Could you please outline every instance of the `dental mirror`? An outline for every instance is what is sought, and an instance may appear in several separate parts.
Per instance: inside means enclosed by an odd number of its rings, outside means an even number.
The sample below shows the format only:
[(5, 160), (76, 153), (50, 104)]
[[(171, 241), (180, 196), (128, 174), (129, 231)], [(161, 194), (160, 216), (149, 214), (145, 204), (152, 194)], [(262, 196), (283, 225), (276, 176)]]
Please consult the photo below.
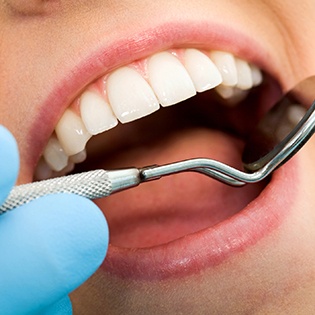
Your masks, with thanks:
[[(297, 152), (314, 133), (315, 123), (313, 116), (315, 95), (315, 76), (304, 80), (287, 93), (276, 105), (271, 108), (259, 123), (256, 128), (247, 141), (244, 150), (242, 160), (246, 171), (251, 172), (257, 171), (276, 158), (280, 159), (281, 163), (277, 167), (283, 164)], [(297, 136), (299, 140), (293, 147), (288, 147)]]
[(54, 193), (74, 193), (92, 199), (106, 197), (116, 192), (134, 187), (144, 182), (158, 179), (164, 176), (189, 171), (198, 172), (232, 186), (241, 187), (248, 183), (254, 183), (260, 181), (269, 176), (272, 172), (290, 159), (307, 141), (315, 133), (315, 75), (302, 81), (284, 96), (267, 113), (251, 134), (245, 145), (242, 159), (244, 170), (239, 170), (216, 160), (205, 158), (197, 158), (185, 160), (163, 165), (155, 165), (142, 168), (131, 168), (116, 170), (105, 170), (101, 169), (27, 184), (14, 187), (5, 202), (0, 207), (0, 214), (29, 202), (44, 195)]
[(254, 183), (260, 181), (268, 176), (277, 168), (289, 160), (307, 141), (312, 136), (315, 131), (315, 75), (302, 81), (280, 99), (267, 113), (260, 121), (245, 144), (242, 159), (244, 171), (238, 170), (218, 161), (207, 159), (192, 159), (147, 169), (142, 171), (143, 177), (147, 180), (155, 177), (171, 174), (176, 170), (185, 171), (189, 170), (199, 172), (205, 174), (232, 186), (242, 186), (246, 183)]

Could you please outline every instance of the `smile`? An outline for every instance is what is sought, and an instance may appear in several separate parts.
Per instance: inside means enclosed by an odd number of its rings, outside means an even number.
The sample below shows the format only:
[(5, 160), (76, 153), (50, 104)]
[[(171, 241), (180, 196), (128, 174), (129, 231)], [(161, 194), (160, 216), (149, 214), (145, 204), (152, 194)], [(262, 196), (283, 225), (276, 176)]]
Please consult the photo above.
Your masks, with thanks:
[(251, 89), (261, 84), (262, 80), (262, 73), (257, 67), (226, 52), (218, 51), (207, 52), (190, 48), (192, 49), (180, 49), (161, 52), (142, 60), (137, 61), (127, 66), (122, 67), (102, 77), (88, 87), (73, 103), (65, 112), (59, 121), (44, 151), (43, 156), (36, 171), (36, 179), (45, 179), (55, 176), (61, 176), (72, 170), (75, 163), (83, 162), (86, 158), (86, 144), (91, 137), (116, 127), (119, 122), (125, 124), (149, 115), (163, 107), (174, 105), (196, 95), (196, 93), (214, 89), (227, 105), (233, 104), (235, 106), (243, 100)]
[[(35, 179), (44, 179), (76, 172), (100, 168), (108, 169), (166, 163), (189, 158), (200, 157), (212, 158), (241, 169), (241, 154), (245, 138), (262, 115), (273, 104), (275, 96), (279, 96), (279, 88), (266, 62), (259, 60), (262, 70), (256, 64), (224, 49), (202, 49), (193, 45), (184, 48), (179, 44), (176, 49), (160, 47), (147, 56), (137, 55), (136, 61), (131, 60), (104, 71), (97, 70), (97, 76), (76, 94), (67, 108), (60, 114), (35, 170)], [(295, 196), (291, 178), (297, 176), (291, 162), (284, 167), (276, 171), (271, 178), (264, 182), (239, 189), (230, 187), (197, 174), (181, 174), (154, 182), (96, 201), (108, 220), (110, 231), (110, 247), (102, 269), (119, 277), (152, 280), (178, 277), (199, 272), (205, 268), (218, 265), (236, 253), (241, 253), (279, 226), (289, 212), (290, 201)], [(275, 194), (287, 196), (279, 199), (272, 198)], [(188, 42), (196, 39), (192, 37)]]

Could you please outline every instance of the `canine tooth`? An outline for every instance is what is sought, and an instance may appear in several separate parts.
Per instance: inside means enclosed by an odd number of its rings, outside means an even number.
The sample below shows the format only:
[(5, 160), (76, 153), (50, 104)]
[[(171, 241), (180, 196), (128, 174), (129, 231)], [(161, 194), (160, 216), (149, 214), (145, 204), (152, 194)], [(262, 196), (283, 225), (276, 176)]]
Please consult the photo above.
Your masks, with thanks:
[(95, 92), (87, 91), (82, 94), (80, 101), (80, 107), (81, 117), (88, 132), (93, 135), (103, 132), (116, 126), (118, 122), (111, 109), (108, 103), (98, 94)]
[(169, 106), (177, 103), (195, 95), (196, 91), (193, 83), (187, 71), (180, 61), (172, 54), (167, 52), (161, 52), (154, 55), (149, 59), (148, 64), (149, 80), (150, 84), (158, 98), (161, 105), (164, 106)]
[(55, 129), (56, 134), (59, 141), (66, 154), (69, 156), (74, 155), (85, 149), (86, 142), (91, 138), (91, 135), (86, 129), (81, 118), (68, 108), (59, 121)]
[(36, 167), (34, 177), (35, 180), (45, 180), (51, 178), (53, 173), (52, 169), (49, 166), (46, 162), (43, 157), (39, 160), (39, 161)]
[(129, 122), (150, 114), (159, 109), (159, 103), (152, 89), (145, 79), (135, 70), (128, 67), (122, 67), (110, 74), (107, 80), (107, 91), (110, 104), (117, 118), (123, 123)]
[(248, 90), (252, 88), (253, 86), (253, 82), (251, 69), (248, 63), (245, 61), (238, 58), (235, 58), (235, 62), (237, 71), (238, 81), (236, 86), (240, 89), (243, 90)]
[(220, 72), (222, 76), (222, 84), (228, 86), (235, 86), (238, 82), (236, 65), (234, 56), (230, 53), (219, 51), (213, 51), (210, 53), (210, 57)]
[(76, 154), (69, 157), (70, 161), (77, 164), (78, 163), (80, 163), (86, 160), (87, 156), (86, 150), (84, 150)]
[(261, 84), (263, 79), (262, 73), (260, 69), (256, 66), (254, 65), (250, 65), (252, 75), (253, 85), (253, 86), (257, 86)]
[(185, 67), (189, 74), (194, 84), (196, 91), (201, 92), (211, 89), (219, 85), (222, 81), (222, 77), (219, 71), (215, 65), (210, 58), (200, 51), (196, 49), (186, 49), (185, 54)]
[(43, 156), (46, 162), (50, 167), (53, 171), (59, 171), (63, 169), (68, 163), (68, 157), (66, 153), (64, 151), (58, 140), (55, 136), (51, 136), (49, 140), (47, 145), (43, 153)]

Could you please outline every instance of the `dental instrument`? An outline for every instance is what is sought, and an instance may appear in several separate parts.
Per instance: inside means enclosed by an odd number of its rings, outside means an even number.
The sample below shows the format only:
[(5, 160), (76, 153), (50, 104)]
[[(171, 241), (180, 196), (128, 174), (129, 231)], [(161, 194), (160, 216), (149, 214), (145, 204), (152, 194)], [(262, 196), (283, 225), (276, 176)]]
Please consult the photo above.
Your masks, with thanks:
[[(154, 165), (141, 168), (129, 168), (109, 171), (101, 169), (17, 186), (13, 188), (5, 202), (0, 207), (0, 214), (45, 195), (55, 193), (74, 193), (90, 199), (95, 199), (108, 196), (116, 192), (134, 187), (144, 182), (158, 179), (164, 176), (189, 171), (197, 172), (232, 186), (241, 187), (249, 183), (256, 183), (266, 178), (276, 169), (288, 161), (294, 154), (298, 152), (315, 132), (315, 75), (304, 80), (282, 97), (260, 122), (245, 145), (242, 159), (244, 171), (239, 170), (216, 160), (204, 158), (195, 158), (162, 165)], [(296, 119), (296, 112), (303, 112), (301, 120)]]

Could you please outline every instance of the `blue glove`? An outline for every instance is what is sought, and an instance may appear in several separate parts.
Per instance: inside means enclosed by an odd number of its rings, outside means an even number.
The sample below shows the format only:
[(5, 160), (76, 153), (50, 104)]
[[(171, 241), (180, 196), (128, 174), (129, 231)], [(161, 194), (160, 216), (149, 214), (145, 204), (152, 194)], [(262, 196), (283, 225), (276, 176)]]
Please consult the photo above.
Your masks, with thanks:
[[(76, 288), (95, 272), (105, 257), (108, 244), (108, 228), (104, 216), (94, 203), (84, 198), (68, 194), (57, 194), (43, 197), (4, 214), (0, 216), (0, 313), (5, 315), (14, 314), (48, 314), (52, 315), (63, 314), (72, 314), (72, 308), (68, 294)], [(15, 141), (10, 133), (0, 125), (0, 204), (4, 201), (16, 179), (18, 171), (18, 153)]]

